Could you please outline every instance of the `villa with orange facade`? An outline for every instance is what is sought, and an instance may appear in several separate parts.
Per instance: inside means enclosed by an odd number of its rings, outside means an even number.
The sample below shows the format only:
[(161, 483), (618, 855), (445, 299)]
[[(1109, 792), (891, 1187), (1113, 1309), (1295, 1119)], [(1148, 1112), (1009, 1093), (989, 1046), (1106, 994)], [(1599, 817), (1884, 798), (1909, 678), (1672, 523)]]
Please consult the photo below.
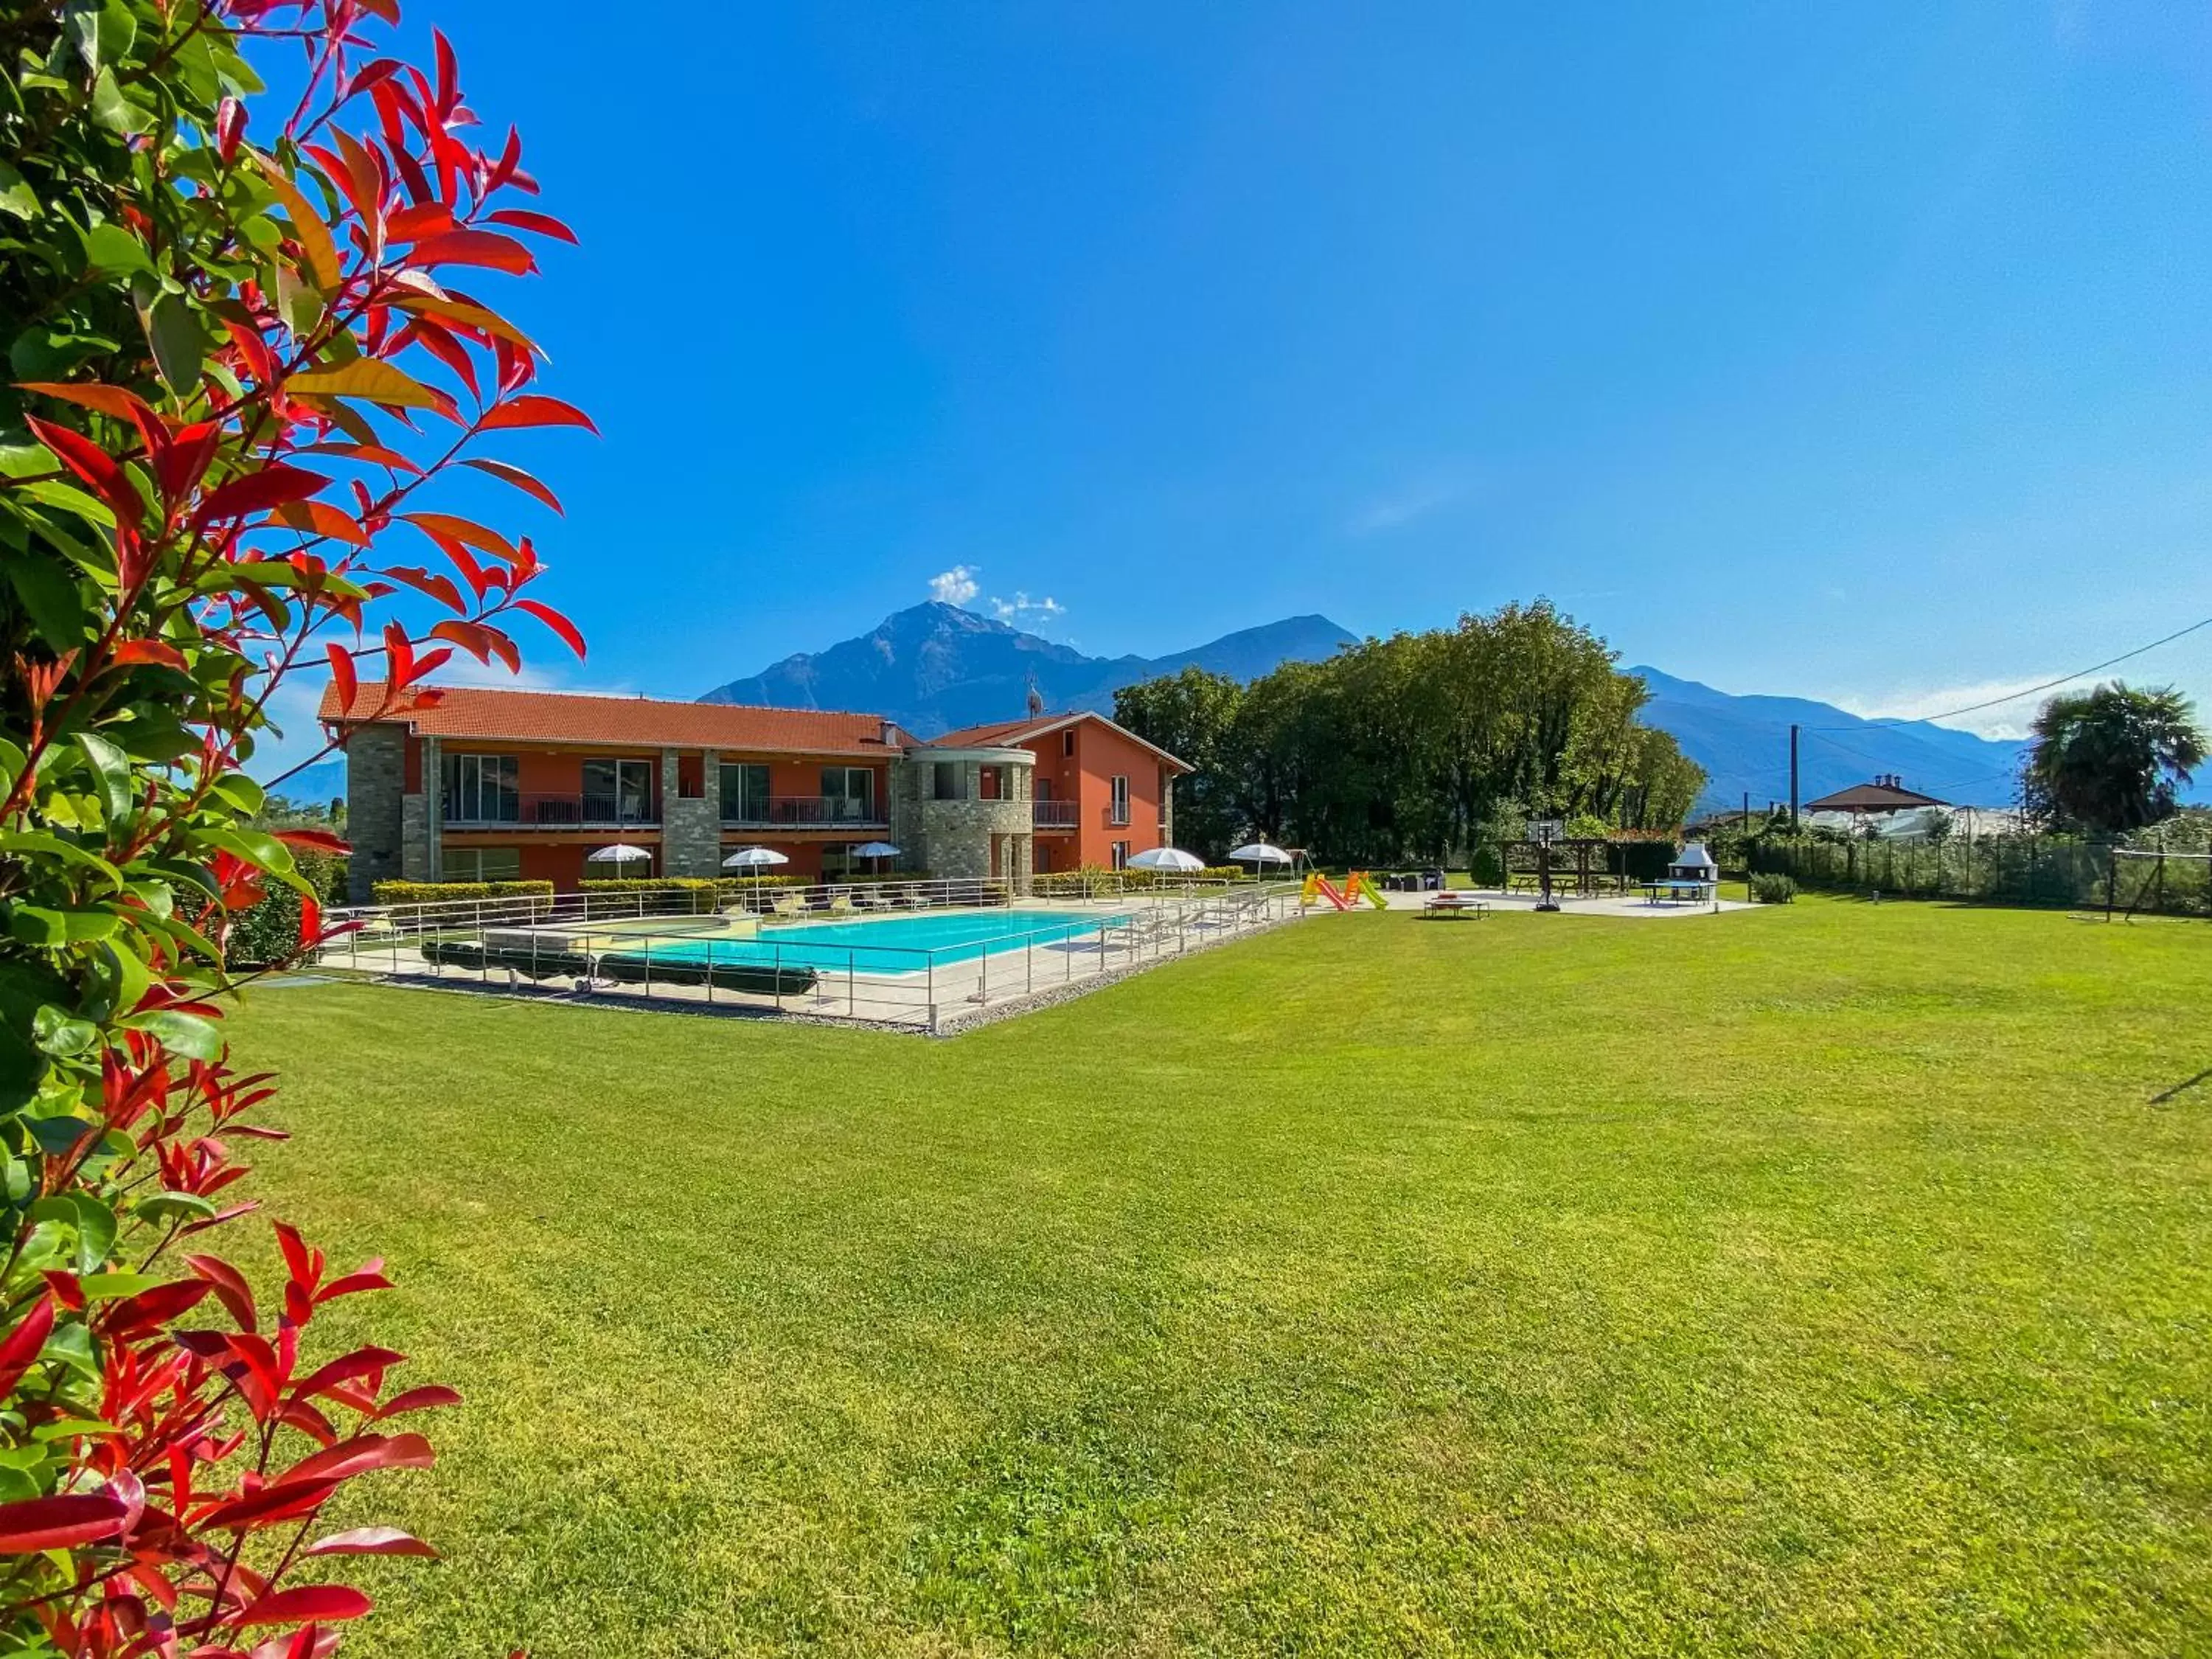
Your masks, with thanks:
[[(925, 742), (878, 715), (517, 690), (444, 688), (434, 703), (383, 714), (384, 687), (365, 682), (349, 702), (331, 687), (319, 714), (348, 753), (351, 897), (365, 903), (375, 882), (545, 879), (567, 891), (590, 875), (715, 877), (737, 848), (765, 846), (789, 860), (777, 872), (831, 880), (869, 868), (856, 848), (886, 842), (901, 849), (890, 867), (1023, 884), (1030, 874), (1123, 866), (1134, 854), (1171, 844), (1173, 780), (1192, 768), (1098, 714), (1042, 715), (964, 729)], [(590, 853), (618, 842), (645, 850), (650, 857), (614, 867), (586, 861)]]

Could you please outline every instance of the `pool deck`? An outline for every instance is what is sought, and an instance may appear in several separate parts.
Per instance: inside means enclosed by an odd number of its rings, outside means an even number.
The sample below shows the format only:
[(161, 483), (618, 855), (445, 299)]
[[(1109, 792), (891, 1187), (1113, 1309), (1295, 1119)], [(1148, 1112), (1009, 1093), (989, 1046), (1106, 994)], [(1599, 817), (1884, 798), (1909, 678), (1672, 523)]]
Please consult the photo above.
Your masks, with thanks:
[[(1563, 894), (1557, 896), (1561, 915), (1649, 920), (1701, 916), (1753, 910), (1762, 908), (1741, 901), (1651, 904), (1642, 892), (1623, 896), (1576, 897)], [(1472, 896), (1480, 899), (1494, 912), (1534, 912), (1540, 900), (1531, 893), (1501, 894), (1494, 890), (1472, 890)], [(1424, 908), (1433, 892), (1384, 892), (1390, 910), (1419, 912)]]

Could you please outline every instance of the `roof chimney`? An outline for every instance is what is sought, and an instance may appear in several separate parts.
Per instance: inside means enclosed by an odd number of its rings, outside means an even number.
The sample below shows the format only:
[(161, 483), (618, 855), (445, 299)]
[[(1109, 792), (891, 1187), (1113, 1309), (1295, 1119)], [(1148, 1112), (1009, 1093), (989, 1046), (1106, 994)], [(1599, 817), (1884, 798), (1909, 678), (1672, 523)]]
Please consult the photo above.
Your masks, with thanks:
[(898, 729), (894, 721), (885, 717), (880, 723), (879, 739), (885, 747), (898, 746)]

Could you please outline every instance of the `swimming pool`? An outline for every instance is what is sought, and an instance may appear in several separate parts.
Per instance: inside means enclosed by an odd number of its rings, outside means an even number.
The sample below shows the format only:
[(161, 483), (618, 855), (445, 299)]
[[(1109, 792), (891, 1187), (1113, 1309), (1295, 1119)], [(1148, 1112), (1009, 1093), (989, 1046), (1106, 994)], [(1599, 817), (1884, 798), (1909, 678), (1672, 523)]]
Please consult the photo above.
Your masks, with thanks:
[(1102, 929), (1126, 928), (1131, 919), (1127, 912), (1077, 917), (1049, 911), (994, 910), (915, 915), (765, 928), (757, 939), (685, 938), (660, 940), (619, 953), (626, 959), (689, 966), (732, 965), (801, 967), (886, 975), (922, 972), (933, 961), (939, 966), (1006, 951), (1096, 941)]

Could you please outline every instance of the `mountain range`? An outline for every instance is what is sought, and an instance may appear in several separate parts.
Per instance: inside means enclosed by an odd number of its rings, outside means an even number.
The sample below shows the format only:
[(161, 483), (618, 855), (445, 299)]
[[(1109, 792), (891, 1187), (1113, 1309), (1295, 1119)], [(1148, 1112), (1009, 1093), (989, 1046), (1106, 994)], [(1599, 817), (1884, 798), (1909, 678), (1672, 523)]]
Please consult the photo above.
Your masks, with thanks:
[[(930, 602), (894, 613), (871, 632), (813, 653), (799, 653), (707, 692), (701, 701), (738, 704), (857, 710), (889, 716), (920, 737), (1023, 714), (1032, 683), (1048, 709), (1110, 711), (1117, 688), (1191, 665), (1248, 681), (1287, 661), (1322, 660), (1357, 639), (1349, 630), (1320, 615), (1299, 616), (1242, 630), (1164, 657), (1097, 657), (947, 604)], [(1826, 703), (1786, 696), (1733, 695), (1646, 665), (1626, 671), (1643, 678), (1652, 692), (1643, 718), (1672, 735), (1709, 775), (1703, 807), (1736, 806), (1747, 793), (1755, 808), (1789, 796), (1789, 728), (1801, 726), (1800, 798), (1805, 801), (1882, 773), (1899, 773), (1908, 787), (1954, 803), (1997, 806), (2010, 803), (2021, 746), (1923, 722), (1871, 721)], [(322, 800), (343, 793), (343, 762), (337, 759), (307, 769), (283, 787), (294, 800)]]

